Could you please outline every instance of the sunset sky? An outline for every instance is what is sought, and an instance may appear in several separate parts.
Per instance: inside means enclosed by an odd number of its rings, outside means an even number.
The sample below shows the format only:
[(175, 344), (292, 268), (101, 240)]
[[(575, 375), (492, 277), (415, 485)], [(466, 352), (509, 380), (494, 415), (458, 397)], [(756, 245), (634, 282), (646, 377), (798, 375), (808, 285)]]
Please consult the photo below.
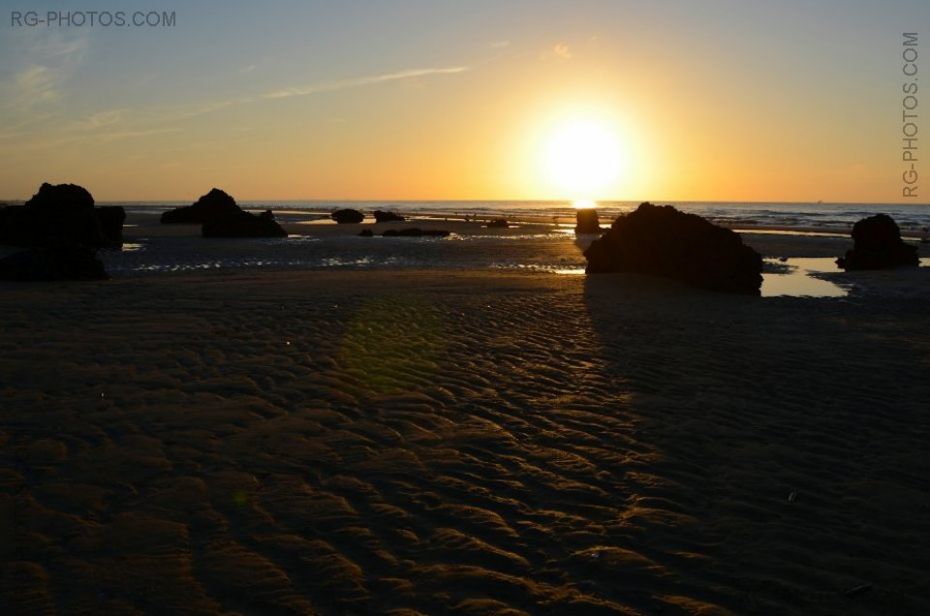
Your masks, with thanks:
[[(274, 2), (274, 9), (247, 2), (94, 2), (71, 10), (175, 10), (176, 25), (167, 28), (11, 27), (11, 10), (67, 10), (67, 4), (51, 2), (3, 3), (0, 42), (0, 199), (27, 199), (42, 181), (81, 183), (99, 200), (192, 200), (217, 185), (240, 199), (545, 199), (900, 202), (902, 33), (930, 25), (930, 2), (754, 2), (494, 1)], [(572, 184), (597, 158), (608, 168), (587, 187)], [(572, 155), (578, 135), (591, 160)]]

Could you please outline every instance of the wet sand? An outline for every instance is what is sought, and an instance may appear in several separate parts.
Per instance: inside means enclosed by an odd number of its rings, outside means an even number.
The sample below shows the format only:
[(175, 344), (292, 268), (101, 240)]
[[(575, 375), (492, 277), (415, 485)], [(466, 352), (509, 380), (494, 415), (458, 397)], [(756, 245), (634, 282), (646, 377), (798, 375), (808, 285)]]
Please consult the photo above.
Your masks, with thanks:
[(922, 271), (858, 274), (852, 294), (843, 299), (751, 298), (712, 294), (635, 276), (567, 276), (479, 271), (276, 271), (163, 275), (86, 284), (0, 285), (0, 534), (0, 609), (3, 613), (480, 614), (922, 614), (930, 604), (929, 459), (930, 415), (930, 275)]

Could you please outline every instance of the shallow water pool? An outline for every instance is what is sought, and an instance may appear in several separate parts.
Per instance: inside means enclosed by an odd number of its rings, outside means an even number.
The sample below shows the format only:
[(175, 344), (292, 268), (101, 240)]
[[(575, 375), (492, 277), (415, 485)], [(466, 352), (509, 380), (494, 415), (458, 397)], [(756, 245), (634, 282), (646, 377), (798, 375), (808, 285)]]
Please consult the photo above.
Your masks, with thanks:
[(761, 291), (762, 297), (777, 297), (781, 296), (798, 297), (843, 297), (848, 295), (848, 289), (835, 283), (812, 276), (812, 274), (834, 272), (840, 271), (837, 266), (834, 258), (790, 258), (784, 261), (771, 259), (765, 261), (787, 271), (775, 273), (763, 273), (763, 282)]

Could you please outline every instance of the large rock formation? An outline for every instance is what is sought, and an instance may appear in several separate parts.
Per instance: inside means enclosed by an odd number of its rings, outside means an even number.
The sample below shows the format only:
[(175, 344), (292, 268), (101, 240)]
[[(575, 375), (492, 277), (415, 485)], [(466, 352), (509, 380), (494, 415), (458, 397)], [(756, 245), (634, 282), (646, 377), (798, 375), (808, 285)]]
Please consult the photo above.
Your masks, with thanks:
[(583, 208), (576, 211), (576, 221), (575, 234), (598, 234), (601, 232), (598, 214), (596, 208)]
[(901, 239), (899, 227), (891, 217), (885, 214), (879, 214), (856, 221), (851, 234), (854, 240), (854, 248), (846, 252), (845, 257), (837, 258), (837, 265), (841, 268), (847, 270), (882, 269), (903, 266), (919, 266), (918, 248), (907, 244)]
[(334, 211), (331, 215), (331, 218), (339, 224), (348, 224), (361, 223), (364, 219), (364, 214), (358, 210), (350, 209), (342, 209)]
[(287, 233), (275, 220), (272, 212), (268, 210), (257, 216), (241, 209), (230, 195), (219, 189), (213, 188), (190, 206), (181, 207), (164, 213), (161, 218), (162, 224), (202, 224), (202, 237), (286, 237)]
[(71, 245), (42, 248), (35, 248), (15, 253), (0, 260), (0, 280), (25, 281), (92, 280), (105, 280), (109, 278), (101, 261), (97, 258), (95, 248), (84, 246)]
[(406, 220), (405, 217), (398, 214), (394, 212), (378, 210), (375, 210), (373, 214), (375, 218), (376, 223), (393, 222), (403, 222)]
[(95, 207), (93, 198), (87, 190), (75, 184), (52, 185), (44, 182), (37, 193), (22, 206), (10, 206), (0, 209), (0, 243), (24, 247), (81, 245), (93, 247), (121, 246), (122, 242), (122, 228), (126, 213), (122, 207)]
[(163, 213), (161, 217), (161, 224), (203, 224), (209, 222), (216, 222), (224, 218), (238, 216), (242, 211), (233, 198), (222, 190), (213, 187), (208, 193), (200, 197), (197, 202), (189, 206), (180, 207)]
[(237, 215), (228, 215), (222, 218), (204, 223), (202, 229), (202, 237), (286, 237), (288, 233), (276, 222), (272, 210), (267, 210), (258, 215), (240, 210)]
[(600, 238), (594, 241), (584, 253), (588, 261), (586, 272), (590, 274), (613, 272), (633, 272), (670, 278), (698, 287), (719, 291), (759, 295), (761, 286), (762, 257), (754, 250), (743, 244), (739, 235), (730, 230), (714, 225), (700, 216), (683, 213), (670, 206), (657, 206), (643, 202), (636, 211), (616, 219), (609, 230)]

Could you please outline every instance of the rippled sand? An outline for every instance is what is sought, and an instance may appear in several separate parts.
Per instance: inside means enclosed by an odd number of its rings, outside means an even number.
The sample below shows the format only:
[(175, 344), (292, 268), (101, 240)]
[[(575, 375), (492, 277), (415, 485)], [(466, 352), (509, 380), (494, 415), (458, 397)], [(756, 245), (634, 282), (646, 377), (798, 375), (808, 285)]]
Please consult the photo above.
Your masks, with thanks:
[(930, 280), (923, 270), (890, 277), (862, 276), (860, 290), (844, 300), (762, 299), (716, 295), (631, 276), (579, 277), (517, 273), (353, 271), (167, 275), (94, 284), (2, 285), (0, 351), (0, 612), (13, 613), (471, 614), (922, 614), (930, 603), (930, 537), (927, 533), (930, 419)]

